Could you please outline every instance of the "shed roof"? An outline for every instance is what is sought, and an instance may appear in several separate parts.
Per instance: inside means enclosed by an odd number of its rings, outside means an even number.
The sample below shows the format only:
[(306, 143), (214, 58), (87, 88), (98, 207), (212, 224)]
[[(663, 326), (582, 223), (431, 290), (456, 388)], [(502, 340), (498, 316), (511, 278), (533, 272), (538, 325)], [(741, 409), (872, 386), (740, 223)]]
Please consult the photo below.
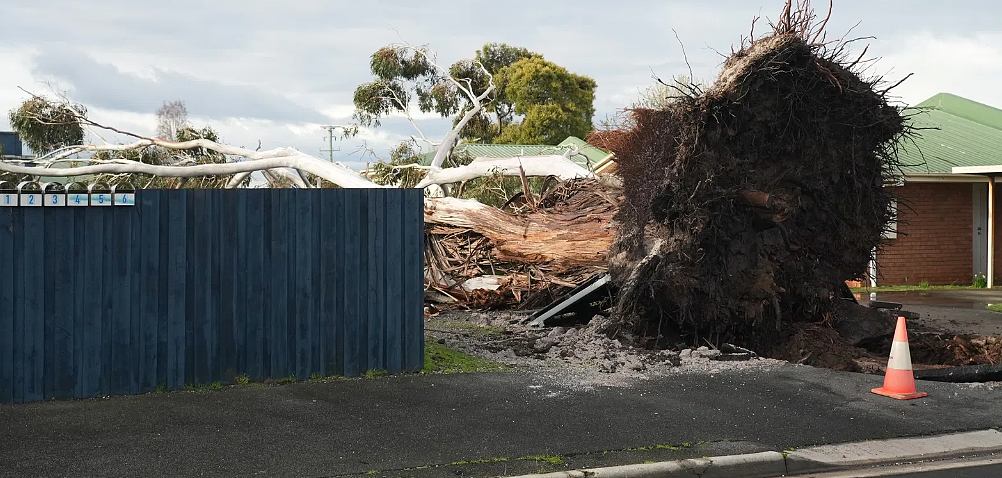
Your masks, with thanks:
[(905, 110), (905, 114), (910, 116), (912, 125), (920, 129), (915, 136), (899, 145), (899, 156), (905, 173), (918, 174), (950, 174), (954, 167), (984, 166), (1002, 164), (1002, 110), (948, 93), (940, 93), (925, 101)]

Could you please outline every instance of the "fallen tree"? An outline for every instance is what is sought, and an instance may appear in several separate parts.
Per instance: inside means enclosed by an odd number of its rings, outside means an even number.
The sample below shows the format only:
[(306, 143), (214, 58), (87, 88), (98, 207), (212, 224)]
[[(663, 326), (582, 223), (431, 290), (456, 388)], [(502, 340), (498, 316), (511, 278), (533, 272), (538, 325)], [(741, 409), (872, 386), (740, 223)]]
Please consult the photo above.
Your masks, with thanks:
[(909, 131), (899, 110), (887, 103), (888, 88), (879, 88), (880, 78), (862, 79), (858, 61), (846, 57), (846, 42), (819, 41), (825, 23), (818, 23), (805, 1), (798, 10), (789, 3), (769, 35), (749, 41), (727, 59), (716, 82), (705, 92), (692, 88), (661, 109), (631, 109), (625, 127), (593, 137), (598, 146), (613, 150), (624, 182), (624, 201), (616, 216), (618, 228), (608, 265), (618, 291), (615, 310), (617, 330), (668, 339), (733, 341), (753, 346), (773, 340), (790, 321), (823, 321), (832, 310), (838, 286), (862, 275), (891, 218), (892, 191), (882, 185), (900, 175), (895, 147)]

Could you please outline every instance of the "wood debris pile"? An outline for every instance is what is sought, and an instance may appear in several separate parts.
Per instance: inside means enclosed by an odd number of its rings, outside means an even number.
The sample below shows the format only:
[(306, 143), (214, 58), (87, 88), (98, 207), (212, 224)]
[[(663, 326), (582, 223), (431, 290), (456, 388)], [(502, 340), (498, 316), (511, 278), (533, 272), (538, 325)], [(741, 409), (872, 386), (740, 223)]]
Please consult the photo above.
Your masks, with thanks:
[(518, 309), (536, 308), (547, 304), (597, 273), (605, 271), (608, 254), (614, 235), (612, 220), (621, 200), (621, 187), (614, 177), (567, 180), (545, 193), (536, 203), (498, 209), (469, 200), (443, 198), (427, 201), (425, 214), (426, 230), (425, 260), (428, 272), (426, 278), (431, 297), (441, 302), (457, 302), (474, 308), (497, 309), (507, 308)]

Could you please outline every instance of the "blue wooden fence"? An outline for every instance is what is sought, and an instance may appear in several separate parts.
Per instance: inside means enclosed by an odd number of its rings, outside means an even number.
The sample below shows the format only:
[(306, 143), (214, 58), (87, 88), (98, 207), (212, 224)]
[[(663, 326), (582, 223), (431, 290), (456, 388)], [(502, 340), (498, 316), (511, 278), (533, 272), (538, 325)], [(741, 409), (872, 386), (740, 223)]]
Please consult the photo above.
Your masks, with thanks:
[(242, 373), (255, 380), (293, 376), (304, 379), (313, 374), (354, 376), (368, 370), (415, 371), (423, 366), (423, 215), (421, 190), (397, 189), (139, 190), (135, 206), (105, 207), (0, 208), (0, 402), (23, 402), (47, 399), (142, 393), (166, 386), (169, 390), (219, 381), (230, 383)]

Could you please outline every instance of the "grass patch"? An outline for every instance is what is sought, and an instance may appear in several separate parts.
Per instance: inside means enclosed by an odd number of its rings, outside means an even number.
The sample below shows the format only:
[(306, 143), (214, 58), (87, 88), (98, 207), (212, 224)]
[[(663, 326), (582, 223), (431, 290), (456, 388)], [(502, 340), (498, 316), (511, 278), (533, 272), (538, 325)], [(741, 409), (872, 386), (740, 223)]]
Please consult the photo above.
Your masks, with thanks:
[(295, 375), (291, 375), (286, 377), (282, 378), (277, 381), (278, 384), (285, 384), (294, 383), (298, 381), (297, 377)]
[(371, 370), (367, 370), (363, 375), (368, 378), (373, 378), (385, 376), (389, 375), (389, 371), (382, 369), (375, 369)]
[(425, 364), (422, 373), (448, 373), (497, 371), (507, 369), (503, 365), (476, 357), (450, 348), (431, 340), (425, 340)]
[(986, 308), (987, 308), (987, 310), (995, 312), (1002, 313), (1002, 304), (988, 304)]
[(235, 383), (239, 385), (246, 385), (250, 384), (250, 378), (248, 374), (243, 374), (236, 377), (235, 378)]
[(542, 463), (546, 463), (552, 465), (564, 465), (565, 463), (562, 458), (562, 457), (550, 455), (535, 455), (531, 456), (518, 457), (518, 460), (525, 461), (534, 461)]

